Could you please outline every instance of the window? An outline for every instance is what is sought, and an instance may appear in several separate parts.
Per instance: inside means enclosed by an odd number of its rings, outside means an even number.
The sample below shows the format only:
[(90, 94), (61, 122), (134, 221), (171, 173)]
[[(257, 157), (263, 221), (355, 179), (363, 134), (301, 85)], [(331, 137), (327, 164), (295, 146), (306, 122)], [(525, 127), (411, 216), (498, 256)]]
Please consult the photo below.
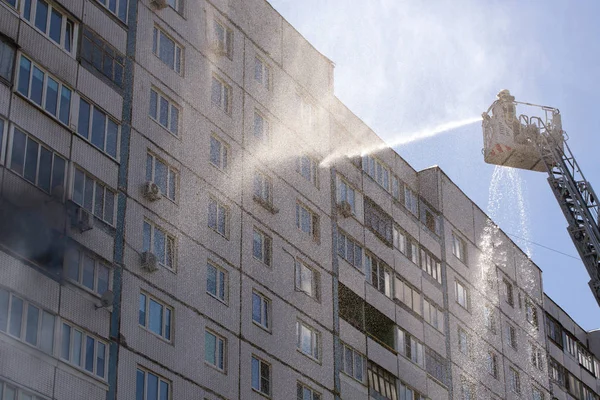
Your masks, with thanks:
[[(0, 164), (4, 164), (5, 162), (5, 155), (4, 151), (5, 147), (5, 139), (7, 136), (6, 131), (8, 127), (8, 122), (7, 124), (4, 120), (0, 118)], [(0, 56), (0, 61), (1, 59), (1, 54)]]
[(310, 182), (314, 185), (318, 187), (318, 163), (315, 159), (305, 155), (303, 155), (298, 158), (297, 162), (296, 171), (305, 179)]
[(301, 352), (308, 356), (317, 360), (321, 359), (320, 358), (320, 335), (318, 331), (312, 327), (301, 321), (297, 321), (297, 349)]
[(267, 396), (271, 396), (271, 366), (264, 361), (252, 355), (251, 361), (252, 377), (252, 389)]
[(225, 371), (225, 364), (226, 340), (222, 337), (206, 329), (205, 334), (205, 362), (215, 367), (219, 370), (223, 372)]
[(309, 387), (299, 382), (297, 384), (297, 400), (321, 400), (321, 394), (315, 391)]
[[(30, 392), (28, 392), (18, 387), (12, 385), (7, 382), (0, 380), (0, 399), (13, 400), (17, 399), (30, 400), (45, 400), (42, 398), (34, 395)], [(10, 4), (11, 0), (8, 0)]]
[(176, 261), (176, 247), (175, 238), (149, 220), (145, 220), (143, 226), (143, 252), (152, 252), (157, 257), (157, 261), (166, 268), (173, 270), (175, 269)]
[(458, 347), (460, 352), (465, 355), (469, 355), (470, 351), (470, 342), (469, 344), (470, 339), (468, 334), (463, 328), (459, 327), (458, 328)]
[(71, 196), (72, 201), (77, 204), (108, 224), (114, 225), (114, 218), (116, 199), (116, 193), (111, 189), (91, 176), (82, 169), (74, 166), (73, 185)]
[(543, 353), (542, 349), (538, 347), (535, 343), (531, 342), (530, 343), (530, 359), (533, 366), (534, 366), (541, 371), (544, 371), (544, 366)]
[(344, 202), (348, 203), (352, 214), (354, 215), (356, 211), (355, 200), (355, 192), (354, 188), (350, 186), (347, 182), (338, 176), (337, 199), (338, 204)]
[(152, 372), (137, 367), (136, 384), (136, 400), (167, 400), (171, 399), (170, 392), (171, 382), (163, 378)]
[(406, 305), (413, 311), (419, 315), (421, 315), (421, 295), (419, 291), (418, 291), (403, 280), (400, 277), (396, 276), (394, 280), (394, 297)]
[(573, 395), (575, 398), (579, 399), (581, 398), (582, 390), (582, 384), (580, 380), (576, 378), (573, 374), (569, 373), (566, 382), (566, 387), (569, 393)]
[(252, 318), (253, 322), (257, 324), (261, 327), (267, 330), (270, 330), (271, 300), (265, 296), (258, 292), (254, 291), (252, 293)]
[(453, 231), (452, 236), (452, 251), (455, 256), (460, 260), (464, 262), (466, 261), (466, 245), (464, 240), (455, 233)]
[(459, 304), (464, 308), (468, 310), (469, 308), (469, 300), (468, 291), (466, 287), (461, 283), (459, 281), (455, 281), (456, 296), (456, 300), (458, 304)]
[(517, 340), (516, 331), (513, 325), (507, 324), (506, 327), (506, 336), (507, 344), (513, 348), (513, 349), (517, 350)]
[(233, 56), (233, 31), (228, 27), (218, 21), (214, 20), (213, 22), (214, 42), (215, 51), (220, 55), (226, 56), (231, 60)]
[(517, 394), (520, 394), (521, 390), (520, 385), (520, 377), (519, 372), (512, 367), (509, 367), (509, 387), (511, 391)]
[(226, 304), (228, 295), (228, 275), (226, 271), (221, 268), (216, 266), (209, 261), (207, 264), (207, 279), (206, 290), (208, 294)]
[(382, 261), (370, 254), (365, 254), (365, 265), (366, 277), (369, 283), (373, 285), (376, 289), (388, 297), (392, 298), (392, 273), (390, 267)]
[(314, 111), (315, 113), (314, 107), (311, 101), (306, 96), (301, 94), (297, 92), (296, 94), (299, 105), (299, 112), (300, 120), (305, 127), (312, 128), (314, 121)]
[(182, 64), (183, 50), (181, 46), (166, 34), (163, 30), (156, 26), (153, 27), (153, 54), (155, 55), (165, 64), (180, 75), (182, 74)]
[(254, 175), (253, 192), (254, 196), (253, 198), (264, 206), (265, 206), (272, 211), (273, 197), (273, 186), (271, 177), (259, 171), (255, 171)]
[(498, 379), (498, 369), (497, 356), (494, 352), (490, 351), (487, 353), (486, 366), (487, 370), (494, 378)]
[(405, 186), (405, 191), (404, 189), (405, 195), (405, 206), (412, 214), (417, 215), (418, 215), (418, 197), (416, 193), (406, 185)]
[(70, 113), (72, 90), (53, 77), (22, 54), (20, 58), (17, 86), (17, 91), (29, 99), (47, 112), (63, 124), (68, 126), (70, 121)]
[(269, 138), (269, 122), (262, 114), (255, 110), (254, 115), (253, 133), (256, 138), (263, 141), (268, 142)]
[(398, 352), (406, 357), (419, 366), (424, 367), (424, 359), (423, 344), (413, 336), (406, 331), (398, 327)]
[(307, 235), (311, 236), (314, 241), (318, 242), (320, 238), (320, 231), (319, 216), (302, 203), (296, 202), (296, 227), (301, 231)]
[(427, 347), (425, 351), (425, 355), (426, 359), (425, 363), (427, 372), (437, 380), (443, 384), (447, 386), (446, 375), (447, 361), (440, 355), (431, 349)]
[(342, 231), (338, 231), (338, 255), (344, 259), (353, 266), (357, 268), (363, 274), (363, 248), (355, 241), (348, 236)]
[(62, 200), (65, 186), (66, 168), (66, 160), (29, 136), (18, 128), (14, 127), (12, 134), (12, 138), (9, 148), (9, 156), (8, 167), (13, 171), (44, 191), (58, 197)]
[(151, 89), (149, 116), (177, 137), (178, 133), (179, 117), (180, 109), (176, 104), (161, 93), (154, 89)]
[(124, 63), (125, 57), (99, 35), (93, 32), (88, 28), (84, 26), (81, 44), (80, 57), (104, 76), (120, 88), (123, 88), (124, 70)]
[(381, 240), (390, 247), (393, 246), (393, 232), (392, 234), (393, 219), (371, 200), (365, 197), (365, 213), (364, 217), (366, 226)]
[(218, 233), (225, 238), (229, 238), (229, 208), (219, 201), (212, 197), (209, 197), (208, 210), (208, 226), (213, 230)]
[[(422, 210), (421, 221), (424, 223), (426, 228), (433, 233), (439, 236), (441, 234), (440, 221), (440, 217), (431, 210), (425, 205), (423, 205)], [(460, 260), (465, 262), (467, 258)]]
[(62, 325), (60, 343), (60, 357), (71, 364), (95, 375), (103, 379), (107, 379), (108, 363), (108, 347), (107, 343), (98, 339), (70, 324), (63, 322)]
[(506, 302), (512, 307), (514, 307), (514, 306), (513, 286), (508, 280), (504, 279), (503, 278), (504, 288), (504, 293)]
[(572, 335), (565, 331), (565, 338), (566, 346), (568, 353), (575, 357), (577, 356), (577, 342), (575, 338)]
[(253, 254), (254, 258), (259, 260), (265, 264), (269, 266), (271, 265), (272, 251), (272, 239), (267, 235), (261, 231), (254, 227), (253, 234)]
[(53, 5), (43, 0), (26, 0), (22, 7), (22, 16), (40, 32), (69, 54), (74, 55), (76, 44), (78, 23), (76, 23)]
[(386, 400), (398, 400), (397, 385), (397, 378), (392, 374), (378, 365), (370, 361), (369, 360), (367, 369), (369, 390), (370, 395), (379, 400), (385, 399)]
[(128, 0), (96, 0), (106, 8), (112, 13), (116, 15), (122, 22), (126, 23), (127, 21)]
[(546, 318), (548, 336), (552, 341), (552, 342), (558, 346), (562, 349), (563, 347), (563, 329), (560, 323), (551, 317), (547, 313)]
[(177, 12), (181, 14), (183, 13), (183, 4), (184, 0), (167, 0), (167, 4), (173, 9)]
[(486, 327), (491, 333), (496, 334), (496, 319), (495, 310), (492, 306), (488, 305), (484, 305), (483, 311), (484, 323)]
[(434, 303), (427, 299), (423, 299), (423, 305), (424, 311), (423, 313), (425, 321), (427, 322), (435, 328), (440, 332), (444, 333), (444, 316), (442, 310)]
[(537, 328), (538, 327), (537, 308), (533, 302), (533, 301), (528, 298), (527, 298), (525, 303), (526, 311), (526, 320), (532, 325)]
[(107, 264), (91, 256), (84, 252), (74, 248), (67, 249), (66, 259), (66, 277), (79, 285), (100, 296), (106, 292), (110, 286), (110, 279), (111, 271)]
[(176, 189), (178, 178), (178, 172), (173, 168), (153, 154), (151, 153), (147, 153), (146, 168), (146, 181), (155, 183), (160, 188), (162, 195), (173, 201), (176, 201)]
[(212, 78), (211, 100), (212, 104), (220, 109), (227, 114), (231, 114), (231, 97), (232, 91), (231, 87), (218, 77), (214, 76)]
[(476, 388), (475, 383), (472, 382), (463, 376), (461, 376), (460, 383), (460, 400), (476, 400)]
[(91, 103), (80, 97), (77, 133), (88, 141), (93, 145), (113, 158), (117, 159), (117, 154), (119, 131), (119, 124), (107, 114)]
[(394, 175), (392, 175), (392, 194), (393, 198), (399, 201), (401, 200), (401, 197), (400, 197), (402, 193), (400, 191), (400, 182), (399, 178)]
[(4, 80), (8, 83), (12, 83), (13, 73), (13, 69), (16, 51), (16, 49), (14, 45), (6, 40), (5, 41), (1, 35), (0, 38), (0, 79)]
[(437, 281), (438, 283), (442, 284), (441, 269), (441, 263), (428, 251), (421, 247), (421, 268)]
[(211, 164), (219, 169), (224, 171), (228, 171), (228, 160), (230, 151), (228, 145), (223, 141), (215, 136), (210, 136), (210, 160)]
[[(579, 364), (589, 372), (593, 375), (595, 375), (594, 368), (593, 356), (589, 351), (585, 349), (581, 343), (578, 343), (577, 348), (577, 356)], [(537, 349), (540, 351), (538, 365), (538, 367), (541, 371), (543, 367), (541, 363), (541, 350)]]
[(566, 379), (565, 370), (563, 366), (557, 361), (551, 357), (549, 361), (549, 371), (550, 379), (555, 382), (561, 387), (565, 387), (566, 383)]
[(400, 385), (400, 400), (428, 400), (426, 397), (412, 388), (408, 386), (401, 382)]
[(53, 351), (55, 323), (55, 316), (5, 290), (0, 288), (0, 330), (45, 352), (52, 355)]
[(369, 155), (365, 155), (362, 160), (363, 170), (380, 185), (386, 190), (389, 191), (390, 189), (390, 172), (388, 167), (381, 162), (375, 158)]
[(141, 292), (139, 300), (139, 325), (145, 328), (151, 332), (171, 342), (171, 330), (173, 319), (173, 309), (160, 301)]
[[(588, 388), (585, 384), (582, 384), (582, 395), (583, 393), (582, 399), (585, 400), (598, 400), (599, 398), (592, 389)], [(543, 400), (543, 393), (542, 395), (539, 399)], [(533, 400), (537, 400), (537, 397), (536, 399)]]
[(360, 382), (364, 382), (364, 374), (365, 362), (366, 358), (355, 350), (346, 344), (342, 344), (342, 356), (341, 371)]
[(266, 88), (266, 89), (270, 89), (271, 79), (271, 68), (263, 60), (258, 57), (255, 57), (255, 70), (254, 77), (255, 81)]
[(320, 277), (318, 272), (308, 266), (304, 263), (298, 260), (295, 261), (296, 285), (296, 290), (303, 292), (309, 296), (314, 298), (318, 300), (319, 296), (319, 283)]
[[(533, 387), (532, 390), (532, 400), (544, 400), (544, 393), (539, 389), (535, 387)], [(587, 398), (585, 397), (583, 398), (587, 400)]]
[(393, 226), (393, 243), (394, 247), (400, 251), (402, 253), (406, 255), (407, 253), (407, 236), (405, 233), (395, 226)]

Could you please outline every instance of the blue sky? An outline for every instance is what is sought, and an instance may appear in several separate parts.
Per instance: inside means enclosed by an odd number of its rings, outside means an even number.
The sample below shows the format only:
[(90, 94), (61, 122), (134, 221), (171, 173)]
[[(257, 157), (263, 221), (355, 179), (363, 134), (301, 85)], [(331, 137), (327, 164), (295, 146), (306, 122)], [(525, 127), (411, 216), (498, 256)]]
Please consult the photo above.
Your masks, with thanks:
[[(597, 161), (600, 144), (600, 127), (596, 122), (595, 101), (600, 90), (599, 62), (600, 58), (600, 26), (597, 22), (600, 3), (593, 1), (554, 1), (536, 2), (459, 0), (455, 1), (359, 0), (270, 0), (271, 4), (321, 52), (335, 62), (335, 94), (387, 142), (444, 123), (478, 116), (487, 109), (500, 89), (509, 88), (517, 100), (556, 107), (561, 110), (563, 126), (570, 138), (568, 142), (588, 181), (600, 191), (600, 172)], [(487, 211), (490, 182), (494, 167), (484, 163), (481, 153), (483, 142), (480, 124), (476, 123), (441, 135), (397, 148), (398, 152), (417, 170), (438, 164), (460, 188), (483, 209)], [(515, 191), (505, 182), (498, 189), (507, 191), (495, 220), (505, 231), (567, 254), (579, 256), (566, 231), (566, 221), (549, 187), (544, 173), (519, 171), (528, 221), (523, 220), (515, 206)], [(522, 248), (530, 247), (533, 261), (543, 269), (544, 290), (586, 330), (600, 328), (600, 310), (587, 285), (589, 278), (582, 262), (513, 237)]]

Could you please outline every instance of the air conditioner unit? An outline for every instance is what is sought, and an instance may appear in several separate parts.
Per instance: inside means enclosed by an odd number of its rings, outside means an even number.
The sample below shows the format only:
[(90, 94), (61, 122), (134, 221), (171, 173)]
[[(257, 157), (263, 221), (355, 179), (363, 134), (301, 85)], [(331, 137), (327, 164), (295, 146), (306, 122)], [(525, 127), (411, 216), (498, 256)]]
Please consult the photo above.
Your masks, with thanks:
[(161, 10), (167, 7), (168, 5), (167, 0), (151, 0), (151, 4), (158, 10)]
[(93, 217), (91, 213), (81, 207), (78, 207), (75, 212), (72, 216), (71, 225), (74, 228), (76, 228), (82, 233), (93, 229)]
[(151, 181), (149, 181), (144, 184), (143, 189), (143, 196), (147, 199), (151, 201), (155, 201), (161, 199), (162, 195), (160, 188), (157, 184)]
[(154, 272), (158, 270), (158, 261), (156, 255), (151, 252), (147, 251), (141, 254), (141, 267), (148, 272)]
[(338, 210), (343, 217), (345, 218), (349, 217), (353, 215), (352, 208), (350, 203), (344, 200), (338, 204)]

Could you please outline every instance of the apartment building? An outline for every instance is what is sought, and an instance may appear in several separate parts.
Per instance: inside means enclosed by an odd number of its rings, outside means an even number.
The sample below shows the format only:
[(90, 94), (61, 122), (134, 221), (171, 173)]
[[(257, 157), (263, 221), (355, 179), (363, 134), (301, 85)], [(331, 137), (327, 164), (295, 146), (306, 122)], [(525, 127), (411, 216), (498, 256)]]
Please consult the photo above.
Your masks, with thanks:
[[(600, 342), (595, 334), (585, 332), (543, 293), (541, 271), (438, 167), (417, 172), (333, 95), (333, 63), (319, 53), (264, 0), (0, 0), (0, 399), (294, 399), (553, 399), (598, 399)], [(360, 157), (363, 149), (381, 149)]]

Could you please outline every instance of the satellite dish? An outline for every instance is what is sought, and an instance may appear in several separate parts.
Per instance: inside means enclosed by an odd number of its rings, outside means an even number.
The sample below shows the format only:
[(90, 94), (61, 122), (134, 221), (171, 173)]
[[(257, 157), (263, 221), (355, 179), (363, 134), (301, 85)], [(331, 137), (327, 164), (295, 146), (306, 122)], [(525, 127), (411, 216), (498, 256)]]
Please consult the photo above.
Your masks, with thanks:
[(100, 300), (101, 304), (100, 306), (96, 305), (95, 307), (96, 309), (103, 308), (107, 308), (113, 305), (114, 299), (114, 293), (110, 290), (106, 290), (102, 295)]

